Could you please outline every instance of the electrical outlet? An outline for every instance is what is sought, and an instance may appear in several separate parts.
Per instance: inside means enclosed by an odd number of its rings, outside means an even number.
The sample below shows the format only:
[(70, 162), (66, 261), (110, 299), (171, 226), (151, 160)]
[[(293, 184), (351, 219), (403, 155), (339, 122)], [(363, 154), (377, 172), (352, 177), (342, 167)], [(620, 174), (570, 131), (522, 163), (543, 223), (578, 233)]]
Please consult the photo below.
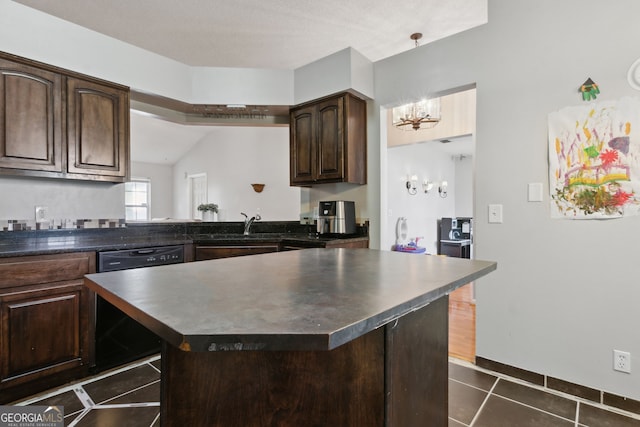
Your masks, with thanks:
[(35, 216), (36, 222), (41, 222), (48, 221), (48, 208), (45, 206), (36, 206), (35, 209)]
[(613, 368), (614, 370), (627, 373), (631, 373), (631, 356), (629, 352), (614, 350), (613, 353)]

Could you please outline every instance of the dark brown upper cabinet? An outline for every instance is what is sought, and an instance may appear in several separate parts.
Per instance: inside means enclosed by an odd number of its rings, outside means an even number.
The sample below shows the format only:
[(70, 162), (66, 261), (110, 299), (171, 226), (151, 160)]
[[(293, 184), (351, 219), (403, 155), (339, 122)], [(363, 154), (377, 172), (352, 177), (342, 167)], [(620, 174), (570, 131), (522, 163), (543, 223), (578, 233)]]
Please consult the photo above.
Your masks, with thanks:
[(62, 78), (60, 74), (17, 63), (0, 58), (0, 168), (19, 171), (20, 170), (58, 172), (63, 172), (62, 155)]
[(120, 89), (75, 78), (67, 78), (67, 121), (68, 167), (69, 174), (79, 175), (90, 179), (95, 176), (102, 177), (122, 178), (127, 176), (128, 144), (128, 128), (129, 106), (128, 94)]
[(126, 181), (129, 175), (129, 88), (23, 58), (0, 52), (0, 174), (120, 182)]
[(342, 182), (361, 184), (366, 184), (366, 102), (350, 93), (345, 93), (305, 104), (290, 109), (290, 185), (295, 186), (306, 186), (316, 184)]

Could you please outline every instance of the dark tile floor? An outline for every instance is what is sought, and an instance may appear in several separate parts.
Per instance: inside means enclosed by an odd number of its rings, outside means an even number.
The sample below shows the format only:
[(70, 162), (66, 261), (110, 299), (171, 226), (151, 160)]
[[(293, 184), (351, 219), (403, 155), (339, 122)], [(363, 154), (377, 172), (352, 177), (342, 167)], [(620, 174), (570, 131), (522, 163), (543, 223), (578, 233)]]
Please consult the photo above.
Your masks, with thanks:
[[(533, 385), (484, 370), (452, 358), (449, 367), (449, 427), (640, 427), (640, 417), (559, 393), (545, 390)], [(128, 366), (48, 393), (19, 403), (29, 405), (64, 405), (65, 426), (88, 427), (159, 427), (160, 363), (158, 356)]]
[(525, 382), (487, 371), (466, 363), (453, 360), (449, 365), (449, 427), (471, 426), (476, 427), (640, 427), (640, 416), (628, 413), (564, 394), (545, 389)]

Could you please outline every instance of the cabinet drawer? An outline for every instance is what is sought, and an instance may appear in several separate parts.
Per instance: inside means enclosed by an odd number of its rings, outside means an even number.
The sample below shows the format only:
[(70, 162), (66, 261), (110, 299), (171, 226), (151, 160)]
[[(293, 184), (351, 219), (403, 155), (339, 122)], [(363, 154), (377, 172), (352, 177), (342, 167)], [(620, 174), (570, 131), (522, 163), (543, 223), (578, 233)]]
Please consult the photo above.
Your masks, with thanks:
[(80, 279), (86, 274), (95, 272), (95, 252), (84, 252), (82, 253), (76, 253), (34, 256), (17, 257), (7, 258), (0, 258), (0, 288), (5, 288), (18, 286), (42, 284), (69, 280)]

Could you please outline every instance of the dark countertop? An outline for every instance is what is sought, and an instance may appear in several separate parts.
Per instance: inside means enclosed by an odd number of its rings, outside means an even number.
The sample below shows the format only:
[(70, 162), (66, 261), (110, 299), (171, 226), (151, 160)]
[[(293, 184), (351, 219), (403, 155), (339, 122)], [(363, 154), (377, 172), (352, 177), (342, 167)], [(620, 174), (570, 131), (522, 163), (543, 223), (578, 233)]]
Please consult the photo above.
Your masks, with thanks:
[(322, 247), (335, 240), (347, 241), (357, 241), (368, 240), (368, 235), (316, 237), (307, 233), (307, 226), (289, 222), (265, 222), (255, 229), (257, 231), (245, 237), (242, 232), (243, 223), (226, 223), (208, 224), (204, 223), (161, 225), (134, 225), (116, 229), (91, 229), (0, 232), (0, 258), (15, 256), (53, 254), (57, 253), (130, 249), (183, 244), (246, 244), (252, 242), (268, 242), (290, 244), (300, 244), (311, 247)]
[(187, 351), (258, 350), (330, 350), (419, 308), (496, 269), (496, 263), (492, 262), (433, 256), (409, 256), (397, 252), (356, 249), (311, 249), (275, 253), (87, 275), (85, 285), (173, 345)]
[(471, 245), (471, 240), (469, 239), (441, 239), (440, 242), (443, 243), (453, 245), (466, 246)]
[(164, 236), (111, 236), (107, 235), (101, 236), (92, 236), (72, 235), (70, 236), (58, 236), (31, 238), (24, 238), (7, 241), (0, 241), (0, 257), (52, 254), (70, 252), (103, 251), (112, 250), (141, 248), (153, 246), (161, 246), (191, 243), (191, 240), (183, 236), (168, 235)]
[(336, 241), (347, 242), (368, 240), (368, 236), (317, 236), (304, 233), (256, 233), (245, 236), (242, 234), (200, 234), (191, 236), (193, 243), (200, 244), (211, 244), (215, 245), (232, 244), (238, 244), (236, 243), (247, 244), (253, 242), (280, 243), (289, 244), (304, 244), (313, 247), (322, 247), (329, 243)]

